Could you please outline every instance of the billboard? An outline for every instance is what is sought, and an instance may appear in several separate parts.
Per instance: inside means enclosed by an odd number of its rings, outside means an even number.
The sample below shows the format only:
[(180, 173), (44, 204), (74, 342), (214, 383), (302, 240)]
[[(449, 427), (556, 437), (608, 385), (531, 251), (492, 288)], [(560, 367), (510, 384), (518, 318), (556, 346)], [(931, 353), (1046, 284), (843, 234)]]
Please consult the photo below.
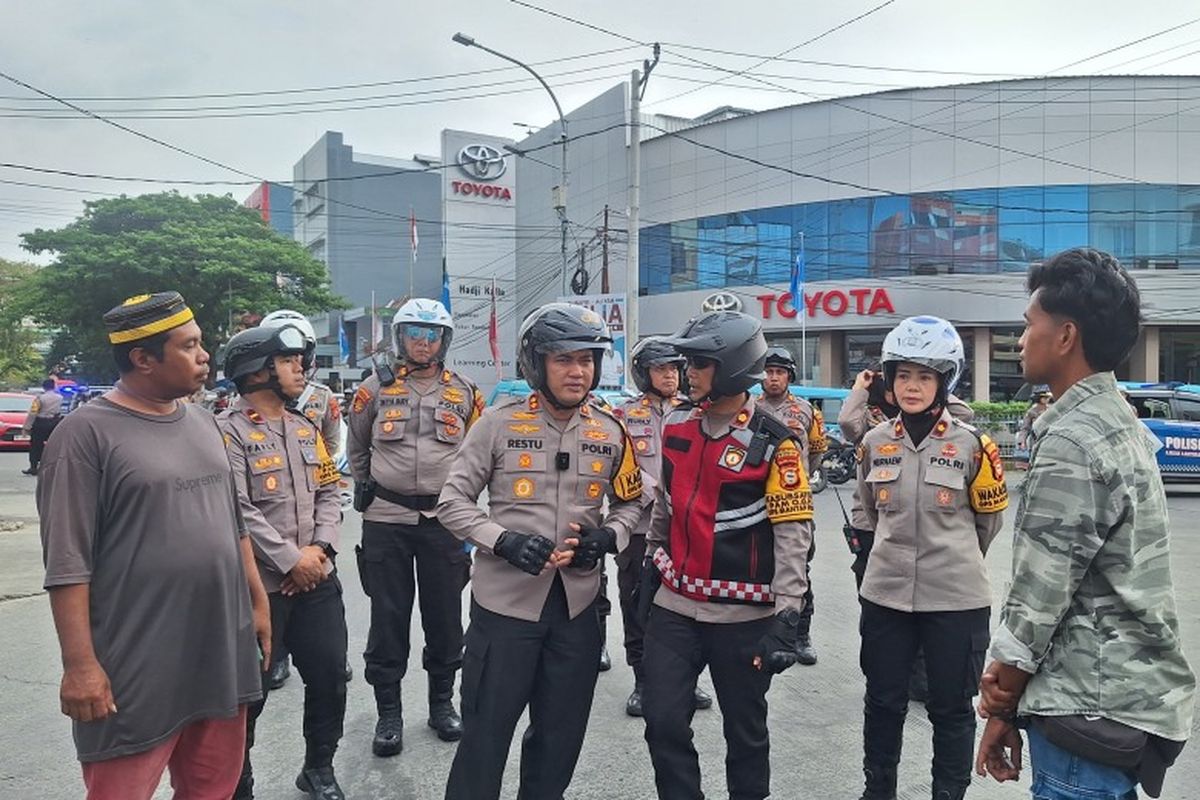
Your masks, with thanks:
[(599, 388), (608, 389), (623, 389), (625, 382), (625, 357), (626, 353), (625, 316), (625, 294), (598, 294), (592, 295), (558, 297), (559, 302), (571, 303), (588, 308), (596, 313), (607, 323), (613, 339), (612, 353), (605, 356), (602, 367)]

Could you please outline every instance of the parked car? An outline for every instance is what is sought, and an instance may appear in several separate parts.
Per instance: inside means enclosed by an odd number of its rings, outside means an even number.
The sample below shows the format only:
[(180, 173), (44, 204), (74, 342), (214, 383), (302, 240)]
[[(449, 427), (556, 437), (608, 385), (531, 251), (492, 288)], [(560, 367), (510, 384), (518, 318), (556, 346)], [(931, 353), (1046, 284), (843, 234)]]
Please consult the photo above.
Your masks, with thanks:
[[(487, 400), (487, 405), (491, 406), (508, 397), (527, 397), (531, 392), (529, 385), (522, 379), (501, 381), (492, 391)], [(594, 392), (612, 406), (619, 405), (634, 396), (622, 390), (599, 389)]]
[(24, 423), (35, 396), (30, 394), (3, 392), (0, 396), (0, 450), (28, 450), (30, 445), (30, 437), (21, 429)]
[(1175, 382), (1155, 383), (1120, 382), (1119, 386), (1124, 390), (1136, 414), (1158, 443), (1157, 460), (1163, 480), (1200, 480), (1200, 385)]

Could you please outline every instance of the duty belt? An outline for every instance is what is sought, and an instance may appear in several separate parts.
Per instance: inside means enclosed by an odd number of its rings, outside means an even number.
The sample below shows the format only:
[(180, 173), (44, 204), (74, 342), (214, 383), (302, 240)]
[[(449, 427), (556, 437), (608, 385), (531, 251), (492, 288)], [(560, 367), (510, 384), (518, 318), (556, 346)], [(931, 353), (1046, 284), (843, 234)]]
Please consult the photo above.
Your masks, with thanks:
[(667, 583), (677, 590), (715, 598), (763, 604), (774, 603), (774, 597), (769, 584), (692, 577), (677, 571), (670, 555), (660, 546), (652, 557), (653, 562)]
[(375, 496), (396, 504), (402, 505), (412, 510), (423, 511), (433, 510), (436, 506), (438, 501), (438, 495), (406, 495), (392, 491), (376, 483)]

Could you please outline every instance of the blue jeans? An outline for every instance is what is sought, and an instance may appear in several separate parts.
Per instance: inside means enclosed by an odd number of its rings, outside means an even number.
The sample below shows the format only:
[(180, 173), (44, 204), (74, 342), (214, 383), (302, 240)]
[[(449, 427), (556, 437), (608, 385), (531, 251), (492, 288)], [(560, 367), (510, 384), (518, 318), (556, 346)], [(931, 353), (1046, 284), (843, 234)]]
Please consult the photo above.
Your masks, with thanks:
[(1123, 770), (1084, 759), (1073, 754), (1049, 741), (1033, 726), (1027, 729), (1029, 754), (1032, 763), (1033, 775), (1031, 793), (1033, 800), (1138, 800), (1135, 777)]

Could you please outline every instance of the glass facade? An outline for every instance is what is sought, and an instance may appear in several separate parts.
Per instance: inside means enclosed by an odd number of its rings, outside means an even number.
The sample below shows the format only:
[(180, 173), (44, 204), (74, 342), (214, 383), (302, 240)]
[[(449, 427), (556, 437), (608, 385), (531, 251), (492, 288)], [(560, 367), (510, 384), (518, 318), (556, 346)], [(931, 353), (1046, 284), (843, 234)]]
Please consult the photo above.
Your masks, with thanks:
[(807, 281), (920, 275), (1022, 272), (1046, 256), (1071, 247), (1086, 245), (1109, 251), (1131, 269), (1200, 269), (1200, 186), (1134, 184), (1130, 183), (992, 188), (923, 193), (904, 196), (877, 196), (749, 210), (642, 228), (640, 244), (641, 286), (644, 294), (661, 294), (676, 291), (788, 283), (791, 265), (803, 250)]

